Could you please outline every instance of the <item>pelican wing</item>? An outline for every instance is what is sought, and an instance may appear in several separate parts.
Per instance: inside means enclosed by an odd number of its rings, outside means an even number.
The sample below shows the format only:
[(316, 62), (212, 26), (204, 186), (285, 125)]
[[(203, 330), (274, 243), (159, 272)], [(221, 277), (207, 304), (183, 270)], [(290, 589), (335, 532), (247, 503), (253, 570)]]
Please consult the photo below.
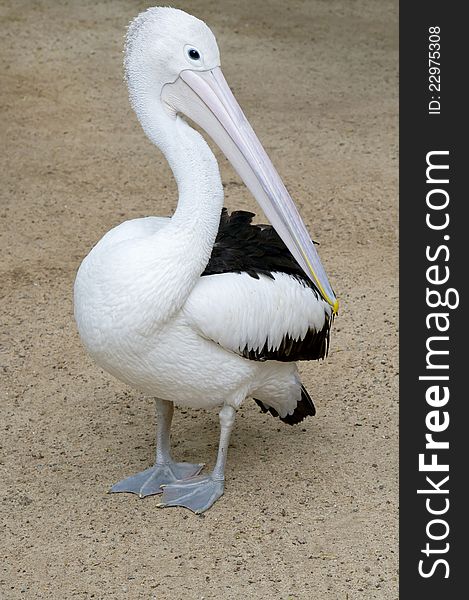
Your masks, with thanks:
[(324, 358), (327, 353), (331, 320), (331, 308), (305, 282), (292, 275), (280, 272), (254, 277), (247, 273), (228, 272), (202, 277), (190, 295), (183, 309), (188, 323), (200, 335), (218, 344), (227, 350), (253, 360), (268, 360), (291, 361)]

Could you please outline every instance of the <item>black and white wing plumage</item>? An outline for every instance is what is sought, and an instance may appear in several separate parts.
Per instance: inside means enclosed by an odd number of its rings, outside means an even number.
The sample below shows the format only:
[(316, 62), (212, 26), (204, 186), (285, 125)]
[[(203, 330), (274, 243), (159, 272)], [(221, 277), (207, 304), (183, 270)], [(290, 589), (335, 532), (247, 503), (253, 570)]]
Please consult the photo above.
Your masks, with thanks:
[(218, 234), (210, 260), (202, 277), (187, 301), (184, 310), (190, 324), (204, 337), (212, 340), (226, 349), (251, 360), (264, 360), (291, 361), (321, 359), (327, 355), (332, 317), (330, 307), (321, 297), (314, 285), (305, 275), (273, 228), (268, 225), (252, 225), (252, 213), (237, 211), (229, 215), (224, 208)]

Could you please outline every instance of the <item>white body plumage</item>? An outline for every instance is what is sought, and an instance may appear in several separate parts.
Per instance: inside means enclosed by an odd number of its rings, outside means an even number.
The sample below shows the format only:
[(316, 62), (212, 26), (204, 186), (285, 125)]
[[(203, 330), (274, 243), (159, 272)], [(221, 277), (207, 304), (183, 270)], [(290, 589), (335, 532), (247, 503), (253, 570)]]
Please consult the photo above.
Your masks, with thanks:
[[(118, 378), (150, 395), (169, 400), (177, 404), (197, 408), (218, 406), (227, 403), (237, 408), (247, 396), (265, 399), (282, 417), (293, 411), (300, 396), (299, 380), (295, 363), (274, 361), (260, 362), (248, 360), (240, 355), (242, 348), (259, 349), (268, 341), (269, 348), (276, 350), (286, 335), (298, 340), (303, 339), (309, 328), (321, 330), (330, 311), (328, 305), (316, 296), (296, 278), (278, 272), (273, 279), (261, 275), (259, 281), (244, 273), (226, 273), (196, 278), (191, 287), (187, 285), (179, 264), (190, 257), (172, 254), (171, 270), (173, 278), (168, 278), (168, 263), (158, 264), (158, 247), (162, 244), (175, 250), (169, 237), (172, 233), (170, 219), (149, 217), (125, 222), (108, 232), (84, 260), (78, 272), (75, 287), (75, 315), (81, 338), (89, 353), (100, 366)], [(181, 289), (191, 289), (184, 299)]]

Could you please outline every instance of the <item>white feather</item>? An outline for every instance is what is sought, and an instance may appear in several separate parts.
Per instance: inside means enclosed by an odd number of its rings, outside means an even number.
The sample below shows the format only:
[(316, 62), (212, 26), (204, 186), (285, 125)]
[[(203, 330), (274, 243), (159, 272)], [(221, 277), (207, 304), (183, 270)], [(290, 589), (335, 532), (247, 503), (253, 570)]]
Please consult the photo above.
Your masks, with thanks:
[(212, 340), (226, 349), (238, 353), (246, 347), (250, 350), (261, 349), (267, 341), (269, 349), (278, 349), (286, 334), (297, 341), (304, 338), (309, 329), (321, 330), (325, 322), (326, 314), (330, 316), (330, 307), (309, 288), (292, 276), (282, 273), (276, 273), (274, 280), (262, 274), (258, 280), (245, 273), (225, 273), (202, 277), (189, 296), (183, 309), (189, 325), (205, 338)]

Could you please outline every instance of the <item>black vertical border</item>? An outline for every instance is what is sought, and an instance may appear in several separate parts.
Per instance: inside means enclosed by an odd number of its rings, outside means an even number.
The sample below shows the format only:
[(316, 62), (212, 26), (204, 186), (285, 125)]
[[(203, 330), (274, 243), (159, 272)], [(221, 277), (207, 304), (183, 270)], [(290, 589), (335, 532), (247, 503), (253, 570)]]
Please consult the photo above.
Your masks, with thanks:
[[(469, 371), (468, 326), (465, 322), (467, 279), (469, 275), (469, 230), (465, 207), (469, 202), (465, 176), (469, 171), (469, 123), (466, 115), (469, 105), (465, 90), (468, 78), (469, 40), (467, 20), (463, 17), (464, 3), (431, 1), (423, 2), (400, 2), (400, 586), (400, 600), (423, 598), (427, 600), (464, 597), (469, 569), (466, 565), (468, 553), (465, 539), (467, 498), (463, 487), (469, 471), (469, 424), (467, 416), (468, 392), (464, 374)], [(450, 527), (448, 537), (439, 543), (427, 539), (426, 524), (433, 518), (425, 508), (425, 496), (417, 495), (417, 489), (427, 488), (425, 474), (418, 471), (418, 454), (425, 451), (426, 415), (430, 408), (424, 399), (428, 382), (419, 381), (419, 375), (425, 375), (426, 357), (426, 340), (430, 334), (425, 323), (426, 314), (433, 311), (426, 304), (426, 270), (430, 264), (425, 255), (427, 245), (435, 248), (440, 244), (447, 244), (450, 251), (449, 262), (438, 261), (450, 267), (450, 279), (446, 287), (457, 288), (460, 298), (459, 308), (448, 311), (451, 324), (449, 330), (449, 371), (450, 399), (446, 408), (450, 415), (450, 426), (438, 439), (447, 439), (450, 444), (449, 450), (440, 451), (440, 463), (445, 457), (450, 466), (448, 485), (450, 508), (444, 516)], [(427, 210), (426, 195), (429, 190), (425, 175), (427, 151), (449, 150), (449, 185), (443, 187), (450, 193), (450, 225), (444, 232), (431, 231), (425, 224)], [(428, 76), (429, 29), (433, 25), (441, 28), (441, 115), (428, 115), (430, 95)], [(418, 570), (419, 560), (426, 559), (425, 570), (440, 557), (449, 562), (449, 579), (444, 577), (446, 570), (441, 564), (430, 578), (420, 577)], [(421, 552), (428, 540), (436, 549), (449, 542), (449, 551), (429, 559)], [(434, 481), (440, 481), (444, 473), (434, 473)], [(442, 239), (444, 234), (451, 236), (448, 241)]]

